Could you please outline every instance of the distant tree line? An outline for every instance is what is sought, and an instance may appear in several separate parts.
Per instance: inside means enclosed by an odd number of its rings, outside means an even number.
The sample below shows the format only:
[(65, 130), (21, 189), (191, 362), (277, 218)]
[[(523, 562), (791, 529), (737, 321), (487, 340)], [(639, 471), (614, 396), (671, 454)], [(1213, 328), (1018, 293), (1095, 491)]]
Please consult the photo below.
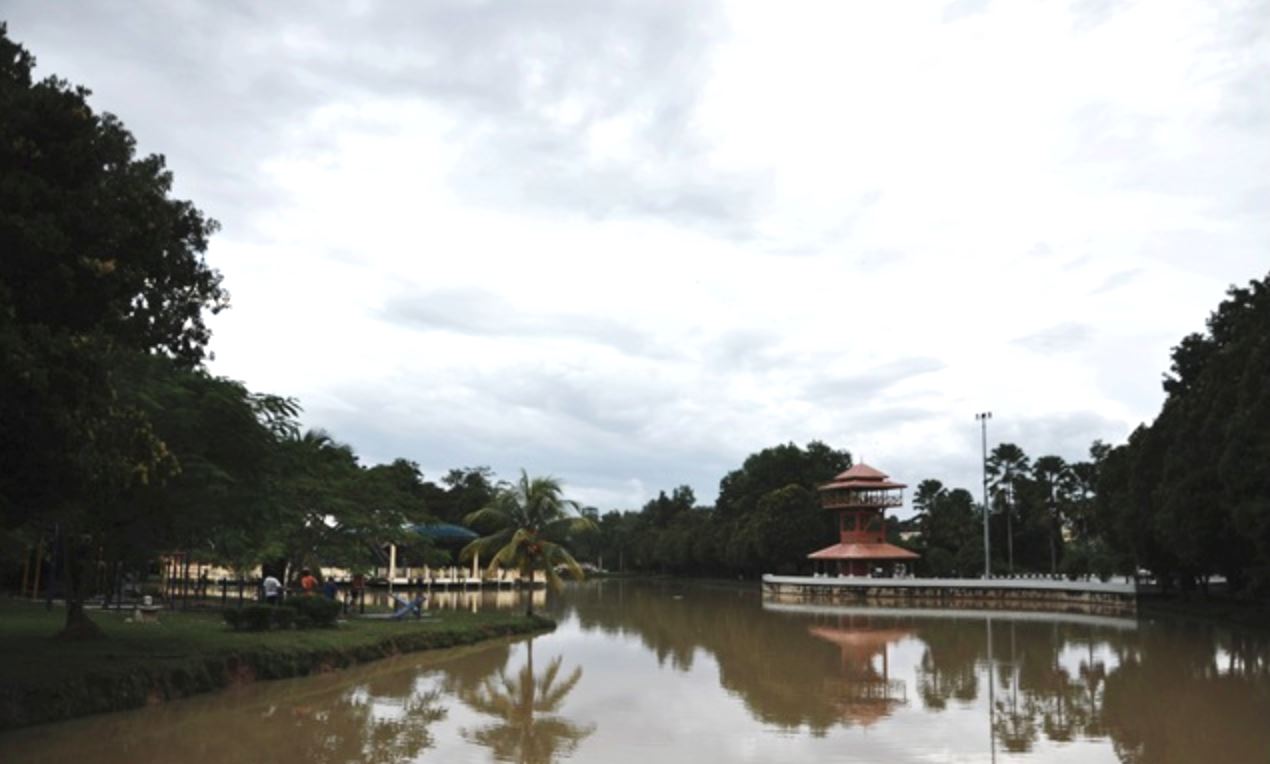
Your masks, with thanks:
[[(1073, 576), (1152, 575), (1165, 586), (1189, 590), (1206, 586), (1212, 575), (1223, 575), (1233, 591), (1259, 596), (1270, 594), (1270, 275), (1245, 287), (1234, 287), (1208, 320), (1206, 332), (1189, 335), (1172, 351), (1172, 366), (1163, 383), (1167, 399), (1154, 422), (1140, 426), (1122, 446), (1093, 442), (1087, 459), (1071, 462), (1051, 453), (1032, 459), (1015, 443), (1001, 443), (991, 450), (987, 462), (991, 561), (994, 575), (1028, 573)], [(687, 485), (662, 493), (638, 511), (596, 513), (599, 533), (579, 543), (584, 554), (609, 568), (685, 575), (754, 576), (764, 572), (807, 572), (806, 554), (836, 539), (832, 513), (819, 508), (815, 488), (852, 463), (849, 453), (815, 441), (804, 448), (789, 444), (761, 450), (723, 478), (716, 506), (699, 506)], [(921, 553), (917, 573), (938, 576), (980, 576), (983, 572), (983, 511), (975, 493), (926, 478), (913, 488), (913, 518), (887, 521), (890, 541)]]

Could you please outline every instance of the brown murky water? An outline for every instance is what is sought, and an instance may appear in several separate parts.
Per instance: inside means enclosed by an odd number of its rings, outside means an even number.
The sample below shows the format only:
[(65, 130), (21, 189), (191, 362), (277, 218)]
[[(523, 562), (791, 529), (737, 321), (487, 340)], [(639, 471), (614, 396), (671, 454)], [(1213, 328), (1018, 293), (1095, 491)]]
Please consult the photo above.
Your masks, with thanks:
[[(1270, 646), (1264, 638), (1218, 627), (1090, 616), (821, 608), (765, 602), (752, 590), (668, 583), (602, 582), (578, 586), (546, 603), (562, 624), (555, 634), (401, 658), (324, 676), (256, 685), (156, 707), (0, 735), (0, 760), (7, 762), (268, 762), (323, 763), (366, 762), (768, 762), (1270, 762)], [(438, 607), (516, 606), (514, 594), (453, 597)]]

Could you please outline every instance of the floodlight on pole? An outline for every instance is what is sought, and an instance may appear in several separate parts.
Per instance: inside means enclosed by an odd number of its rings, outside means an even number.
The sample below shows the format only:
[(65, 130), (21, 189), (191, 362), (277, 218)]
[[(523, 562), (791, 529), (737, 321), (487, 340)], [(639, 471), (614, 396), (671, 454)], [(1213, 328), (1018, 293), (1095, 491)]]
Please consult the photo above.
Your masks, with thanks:
[(986, 428), (987, 422), (992, 416), (991, 412), (975, 413), (975, 419), (981, 424), (982, 444), (983, 490), (983, 525), (984, 543), (985, 569), (984, 578), (991, 578), (990, 557), (989, 511), (986, 435)]

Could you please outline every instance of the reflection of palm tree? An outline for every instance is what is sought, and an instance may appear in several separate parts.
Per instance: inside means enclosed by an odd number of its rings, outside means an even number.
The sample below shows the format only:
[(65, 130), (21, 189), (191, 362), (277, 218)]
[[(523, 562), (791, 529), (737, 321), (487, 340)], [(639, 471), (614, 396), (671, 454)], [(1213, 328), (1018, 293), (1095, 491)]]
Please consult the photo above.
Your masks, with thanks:
[[(1006, 687), (1009, 691), (1007, 698), (995, 701), (996, 709), (994, 725), (997, 737), (1001, 740), (1008, 752), (1028, 752), (1037, 738), (1036, 710), (1027, 704), (1021, 709), (1018, 702), (1019, 698), (1018, 673), (1017, 669), (1012, 667), (1010, 682)], [(1004, 675), (1001, 684), (1006, 685)]]
[(466, 738), (491, 749), (496, 759), (524, 764), (546, 764), (572, 752), (581, 740), (591, 734), (593, 727), (583, 727), (556, 715), (565, 699), (581, 678), (582, 670), (580, 666), (561, 681), (561, 657), (553, 659), (541, 677), (535, 675), (533, 669), (533, 640), (527, 644), (528, 653), (527, 662), (514, 678), (503, 672), (461, 695), (464, 702), (476, 711), (495, 717), (500, 721), (471, 732), (463, 731)]

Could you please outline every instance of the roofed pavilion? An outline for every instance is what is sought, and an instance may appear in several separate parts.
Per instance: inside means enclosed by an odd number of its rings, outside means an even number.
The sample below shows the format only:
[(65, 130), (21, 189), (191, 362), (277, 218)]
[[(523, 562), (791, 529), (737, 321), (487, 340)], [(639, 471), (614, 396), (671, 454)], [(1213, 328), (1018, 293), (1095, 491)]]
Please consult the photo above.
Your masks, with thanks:
[(832, 575), (871, 576), (880, 566), (884, 574), (895, 574), (897, 566), (918, 559), (918, 554), (886, 542), (885, 512), (887, 508), (902, 506), (904, 484), (891, 481), (888, 475), (861, 462), (834, 477), (832, 481), (819, 487), (822, 505), (826, 510), (838, 512), (839, 543), (809, 554), (809, 558)]

